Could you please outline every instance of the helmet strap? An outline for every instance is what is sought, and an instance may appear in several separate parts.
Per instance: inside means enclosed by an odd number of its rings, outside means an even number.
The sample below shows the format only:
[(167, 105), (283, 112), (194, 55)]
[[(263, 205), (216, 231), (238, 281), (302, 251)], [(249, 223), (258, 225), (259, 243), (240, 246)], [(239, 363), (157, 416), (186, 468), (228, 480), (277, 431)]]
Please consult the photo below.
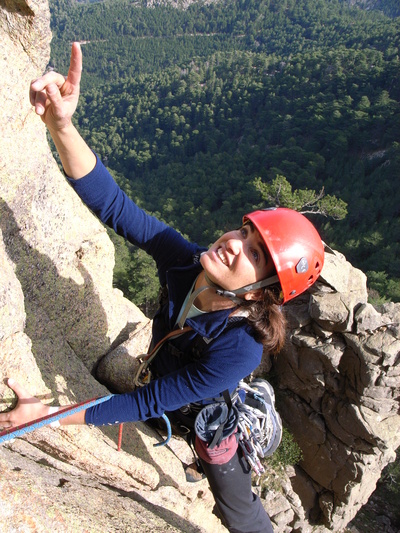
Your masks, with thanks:
[(257, 290), (274, 284), (279, 283), (279, 279), (278, 274), (265, 279), (242, 287), (238, 289), (230, 290), (226, 290), (212, 282), (205, 272), (205, 279), (208, 284), (215, 289), (218, 295), (229, 299), (238, 305), (240, 305), (243, 303), (243, 299), (238, 296), (240, 296), (247, 293), (251, 291)]

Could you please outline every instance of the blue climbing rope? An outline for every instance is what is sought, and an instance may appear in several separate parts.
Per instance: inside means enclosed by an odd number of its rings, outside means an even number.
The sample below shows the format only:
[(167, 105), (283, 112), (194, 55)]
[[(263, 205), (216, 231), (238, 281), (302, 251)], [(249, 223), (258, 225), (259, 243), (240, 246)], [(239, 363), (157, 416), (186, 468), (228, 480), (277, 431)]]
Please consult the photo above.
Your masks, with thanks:
[(0, 432), (0, 444), (33, 431), (51, 423), (93, 406), (109, 400), (113, 395), (97, 398), (96, 398), (64, 408), (57, 412), (21, 425)]
[[(109, 400), (114, 395), (108, 395), (108, 396), (92, 399), (81, 403), (66, 407), (55, 413), (12, 428), (9, 428), (0, 432), (0, 444), (50, 424), (80, 411), (99, 404)], [(167, 425), (167, 437), (164, 441), (153, 445), (156, 447), (165, 445), (170, 441), (172, 434), (171, 425), (167, 416), (163, 413), (162, 417)]]

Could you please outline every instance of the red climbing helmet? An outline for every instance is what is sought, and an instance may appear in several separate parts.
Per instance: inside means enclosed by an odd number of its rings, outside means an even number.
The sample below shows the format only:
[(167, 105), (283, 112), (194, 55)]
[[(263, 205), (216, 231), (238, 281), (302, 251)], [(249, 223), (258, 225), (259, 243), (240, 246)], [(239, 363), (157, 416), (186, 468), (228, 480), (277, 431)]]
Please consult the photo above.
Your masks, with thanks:
[(243, 216), (243, 223), (250, 221), (259, 232), (274, 263), (277, 275), (281, 286), (284, 303), (294, 298), (306, 290), (316, 281), (320, 274), (324, 263), (324, 246), (317, 231), (310, 221), (299, 212), (286, 208), (269, 208), (271, 209), (258, 210)]

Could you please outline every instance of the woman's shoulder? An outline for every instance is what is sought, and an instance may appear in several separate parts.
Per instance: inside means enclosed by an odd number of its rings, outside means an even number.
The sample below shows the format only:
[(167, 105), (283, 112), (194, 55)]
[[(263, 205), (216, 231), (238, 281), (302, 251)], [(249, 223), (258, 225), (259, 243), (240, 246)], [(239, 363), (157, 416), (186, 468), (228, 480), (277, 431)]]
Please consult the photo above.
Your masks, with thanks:
[(260, 363), (263, 350), (262, 344), (256, 340), (252, 328), (247, 323), (245, 319), (244, 319), (235, 323), (229, 323), (225, 329), (218, 338), (213, 340), (215, 347), (221, 350), (228, 351), (234, 359), (242, 357), (246, 353), (246, 358), (252, 360), (258, 364)]

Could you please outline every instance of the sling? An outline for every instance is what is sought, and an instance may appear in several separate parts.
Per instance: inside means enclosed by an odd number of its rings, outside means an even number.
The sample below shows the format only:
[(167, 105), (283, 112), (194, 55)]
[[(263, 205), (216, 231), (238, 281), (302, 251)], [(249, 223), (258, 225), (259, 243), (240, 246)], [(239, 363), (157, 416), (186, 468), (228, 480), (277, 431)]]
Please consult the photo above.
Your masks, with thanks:
[(191, 326), (187, 326), (181, 329), (172, 330), (161, 339), (148, 354), (137, 358), (140, 362), (139, 367), (136, 374), (135, 381), (135, 386), (143, 386), (147, 384), (151, 381), (151, 373), (148, 367), (153, 359), (164, 344), (164, 343), (173, 338), (184, 334), (191, 330), (192, 330)]

